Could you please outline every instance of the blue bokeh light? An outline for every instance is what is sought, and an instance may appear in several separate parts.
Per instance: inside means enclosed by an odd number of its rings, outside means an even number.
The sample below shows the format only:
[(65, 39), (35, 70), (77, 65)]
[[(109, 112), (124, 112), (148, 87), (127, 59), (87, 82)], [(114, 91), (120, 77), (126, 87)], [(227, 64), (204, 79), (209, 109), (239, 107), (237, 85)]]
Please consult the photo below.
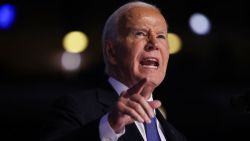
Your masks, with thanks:
[(0, 5), (0, 29), (7, 29), (11, 27), (15, 20), (16, 14), (15, 6), (14, 6), (10, 4), (2, 4), (4, 5)]

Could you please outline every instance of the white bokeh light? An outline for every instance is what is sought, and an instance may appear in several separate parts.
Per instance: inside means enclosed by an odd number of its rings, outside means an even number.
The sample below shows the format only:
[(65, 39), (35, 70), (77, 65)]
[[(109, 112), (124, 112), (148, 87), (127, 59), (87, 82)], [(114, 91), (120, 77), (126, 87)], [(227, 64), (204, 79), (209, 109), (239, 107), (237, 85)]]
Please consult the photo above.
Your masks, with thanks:
[(62, 55), (61, 59), (61, 63), (63, 68), (68, 71), (74, 71), (80, 68), (81, 62), (81, 58), (80, 54), (74, 53), (64, 52)]
[(210, 20), (203, 14), (199, 13), (195, 13), (190, 17), (189, 21), (189, 25), (192, 31), (197, 34), (200, 35), (204, 35), (210, 32), (211, 26)]

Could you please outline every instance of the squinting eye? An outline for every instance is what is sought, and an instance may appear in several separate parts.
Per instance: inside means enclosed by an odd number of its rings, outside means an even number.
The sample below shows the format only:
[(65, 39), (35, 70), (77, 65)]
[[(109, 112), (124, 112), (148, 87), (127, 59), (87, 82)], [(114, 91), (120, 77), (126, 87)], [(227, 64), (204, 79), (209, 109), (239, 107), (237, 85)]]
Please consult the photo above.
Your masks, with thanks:
[(138, 36), (146, 36), (146, 33), (142, 32), (136, 32), (135, 35)]
[(166, 39), (166, 36), (164, 35), (158, 35), (158, 38)]

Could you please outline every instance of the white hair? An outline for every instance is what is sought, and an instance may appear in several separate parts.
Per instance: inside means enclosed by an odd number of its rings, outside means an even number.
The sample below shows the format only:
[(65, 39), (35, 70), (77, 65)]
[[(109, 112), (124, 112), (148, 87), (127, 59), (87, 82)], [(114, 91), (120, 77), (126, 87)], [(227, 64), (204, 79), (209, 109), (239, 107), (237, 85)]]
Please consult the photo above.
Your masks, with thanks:
[(132, 8), (137, 7), (141, 7), (152, 8), (158, 11), (161, 11), (155, 6), (144, 2), (138, 1), (132, 1), (134, 2), (130, 2), (124, 5), (119, 8), (114, 12), (110, 16), (107, 20), (104, 26), (102, 36), (102, 46), (103, 56), (106, 69), (105, 67), (106, 74), (107, 73), (109, 73), (108, 66), (109, 65), (107, 61), (107, 57), (105, 53), (105, 43), (108, 39), (109, 40), (113, 42), (117, 41), (115, 40), (119, 35), (117, 27), (118, 24), (121, 16), (126, 12), (130, 10)]

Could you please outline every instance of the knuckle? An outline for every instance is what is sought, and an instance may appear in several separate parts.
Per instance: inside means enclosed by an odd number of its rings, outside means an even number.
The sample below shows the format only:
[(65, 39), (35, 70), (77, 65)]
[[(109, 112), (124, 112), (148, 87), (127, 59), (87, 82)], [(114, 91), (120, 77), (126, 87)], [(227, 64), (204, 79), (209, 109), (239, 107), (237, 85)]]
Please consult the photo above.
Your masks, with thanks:
[(127, 110), (127, 114), (130, 115), (134, 115), (135, 113), (136, 112), (132, 109), (128, 108)]
[(139, 97), (138, 98), (139, 103), (140, 102), (144, 102), (146, 100), (141, 96)]
[(117, 109), (120, 111), (123, 109), (124, 109), (124, 105), (122, 101), (118, 101), (116, 104)]
[(140, 104), (136, 103), (134, 105), (134, 109), (138, 110), (137, 111), (141, 110), (141, 108)]

